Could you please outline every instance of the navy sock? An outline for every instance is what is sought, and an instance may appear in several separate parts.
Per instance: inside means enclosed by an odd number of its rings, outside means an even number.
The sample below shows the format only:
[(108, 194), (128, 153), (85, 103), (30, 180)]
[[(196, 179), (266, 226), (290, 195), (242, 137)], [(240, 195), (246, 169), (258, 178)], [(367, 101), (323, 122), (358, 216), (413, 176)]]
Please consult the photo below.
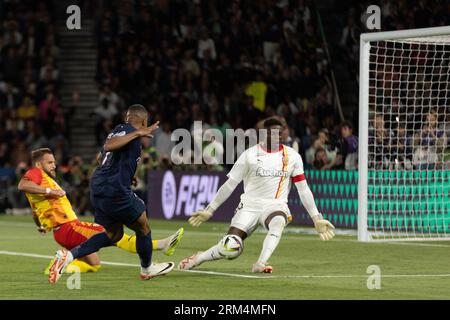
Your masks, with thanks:
[(75, 260), (76, 259), (85, 256), (98, 251), (101, 248), (113, 245), (113, 244), (104, 231), (95, 235), (90, 238), (78, 246), (70, 250)]
[(141, 267), (146, 268), (150, 266), (152, 257), (152, 252), (153, 250), (151, 233), (149, 232), (146, 236), (142, 236), (136, 235), (136, 250), (140, 258), (141, 266)]

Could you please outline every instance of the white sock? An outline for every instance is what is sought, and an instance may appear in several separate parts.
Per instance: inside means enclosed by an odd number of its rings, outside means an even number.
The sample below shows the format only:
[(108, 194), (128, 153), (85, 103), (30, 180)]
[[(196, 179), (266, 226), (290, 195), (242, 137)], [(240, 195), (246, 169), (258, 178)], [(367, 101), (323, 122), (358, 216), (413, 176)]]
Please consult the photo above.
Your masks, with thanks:
[(282, 232), (285, 226), (285, 218), (281, 216), (273, 217), (268, 226), (269, 230), (263, 243), (262, 251), (258, 260), (258, 263), (265, 265), (276, 248), (281, 238)]
[(146, 274), (152, 273), (151, 272), (151, 267), (153, 263), (151, 264), (149, 264), (151, 265), (145, 268), (141, 266), (141, 273)]
[(198, 265), (206, 261), (210, 261), (222, 259), (223, 258), (219, 253), (219, 245), (217, 244), (203, 252), (198, 255), (197, 254), (196, 261), (197, 265)]
[(66, 265), (70, 264), (74, 259), (72, 254), (71, 251), (67, 251)]
[(170, 238), (171, 237), (169, 237), (159, 240), (157, 240), (156, 250), (161, 250), (166, 249), (164, 248), (168, 245)]

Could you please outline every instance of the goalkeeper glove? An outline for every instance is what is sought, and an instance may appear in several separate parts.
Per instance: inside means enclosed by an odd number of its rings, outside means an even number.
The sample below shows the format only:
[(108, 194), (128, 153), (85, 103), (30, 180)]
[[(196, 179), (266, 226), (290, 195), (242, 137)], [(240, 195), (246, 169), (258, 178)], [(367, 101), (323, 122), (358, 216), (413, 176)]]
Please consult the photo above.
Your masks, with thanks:
[(317, 217), (317, 219), (314, 219), (314, 225), (316, 230), (319, 234), (320, 238), (325, 241), (327, 240), (331, 240), (334, 236), (334, 232), (332, 231), (335, 227), (327, 220)]
[(197, 211), (192, 214), (188, 221), (192, 226), (196, 227), (200, 226), (203, 222), (205, 222), (210, 219), (213, 214), (214, 211), (209, 205), (206, 209)]

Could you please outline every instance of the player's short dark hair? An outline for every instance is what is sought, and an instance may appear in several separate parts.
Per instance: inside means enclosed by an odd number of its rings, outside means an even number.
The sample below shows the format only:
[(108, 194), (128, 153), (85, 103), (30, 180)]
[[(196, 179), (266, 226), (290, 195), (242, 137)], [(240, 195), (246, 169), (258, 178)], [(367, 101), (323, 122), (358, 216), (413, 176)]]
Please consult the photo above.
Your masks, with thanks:
[(33, 150), (31, 153), (31, 159), (33, 163), (40, 161), (45, 154), (53, 154), (52, 150), (48, 148), (38, 148), (40, 149)]
[(340, 127), (343, 128), (348, 128), (352, 130), (353, 130), (353, 126), (351, 122), (349, 121), (346, 121), (342, 122)]
[(143, 105), (139, 104), (134, 104), (130, 106), (129, 105), (128, 112), (131, 117), (141, 118), (142, 119), (146, 119), (148, 116), (148, 112), (146, 108)]
[(325, 152), (327, 151), (323, 148), (318, 148), (315, 152), (314, 156), (314, 160), (313, 165), (315, 169), (322, 169), (325, 165), (324, 161), (320, 159), (316, 159), (318, 154), (321, 152)]
[(325, 134), (328, 138), (330, 135), (330, 133), (328, 129), (327, 128), (323, 128), (321, 129), (317, 132)]
[(266, 129), (272, 126), (279, 126), (283, 127), (283, 124), (281, 120), (276, 117), (269, 117), (271, 118), (267, 118), (264, 122), (264, 128), (266, 128)]

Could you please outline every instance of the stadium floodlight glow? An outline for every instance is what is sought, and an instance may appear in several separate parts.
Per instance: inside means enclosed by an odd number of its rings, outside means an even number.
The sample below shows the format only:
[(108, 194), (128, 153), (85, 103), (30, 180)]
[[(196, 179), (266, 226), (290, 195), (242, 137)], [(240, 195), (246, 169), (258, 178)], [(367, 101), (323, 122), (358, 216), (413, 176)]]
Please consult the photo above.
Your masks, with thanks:
[(358, 241), (399, 241), (450, 240), (450, 150), (447, 145), (450, 128), (450, 26), (442, 27), (371, 33), (362, 34), (360, 40), (359, 109), (359, 165), (358, 208)]

